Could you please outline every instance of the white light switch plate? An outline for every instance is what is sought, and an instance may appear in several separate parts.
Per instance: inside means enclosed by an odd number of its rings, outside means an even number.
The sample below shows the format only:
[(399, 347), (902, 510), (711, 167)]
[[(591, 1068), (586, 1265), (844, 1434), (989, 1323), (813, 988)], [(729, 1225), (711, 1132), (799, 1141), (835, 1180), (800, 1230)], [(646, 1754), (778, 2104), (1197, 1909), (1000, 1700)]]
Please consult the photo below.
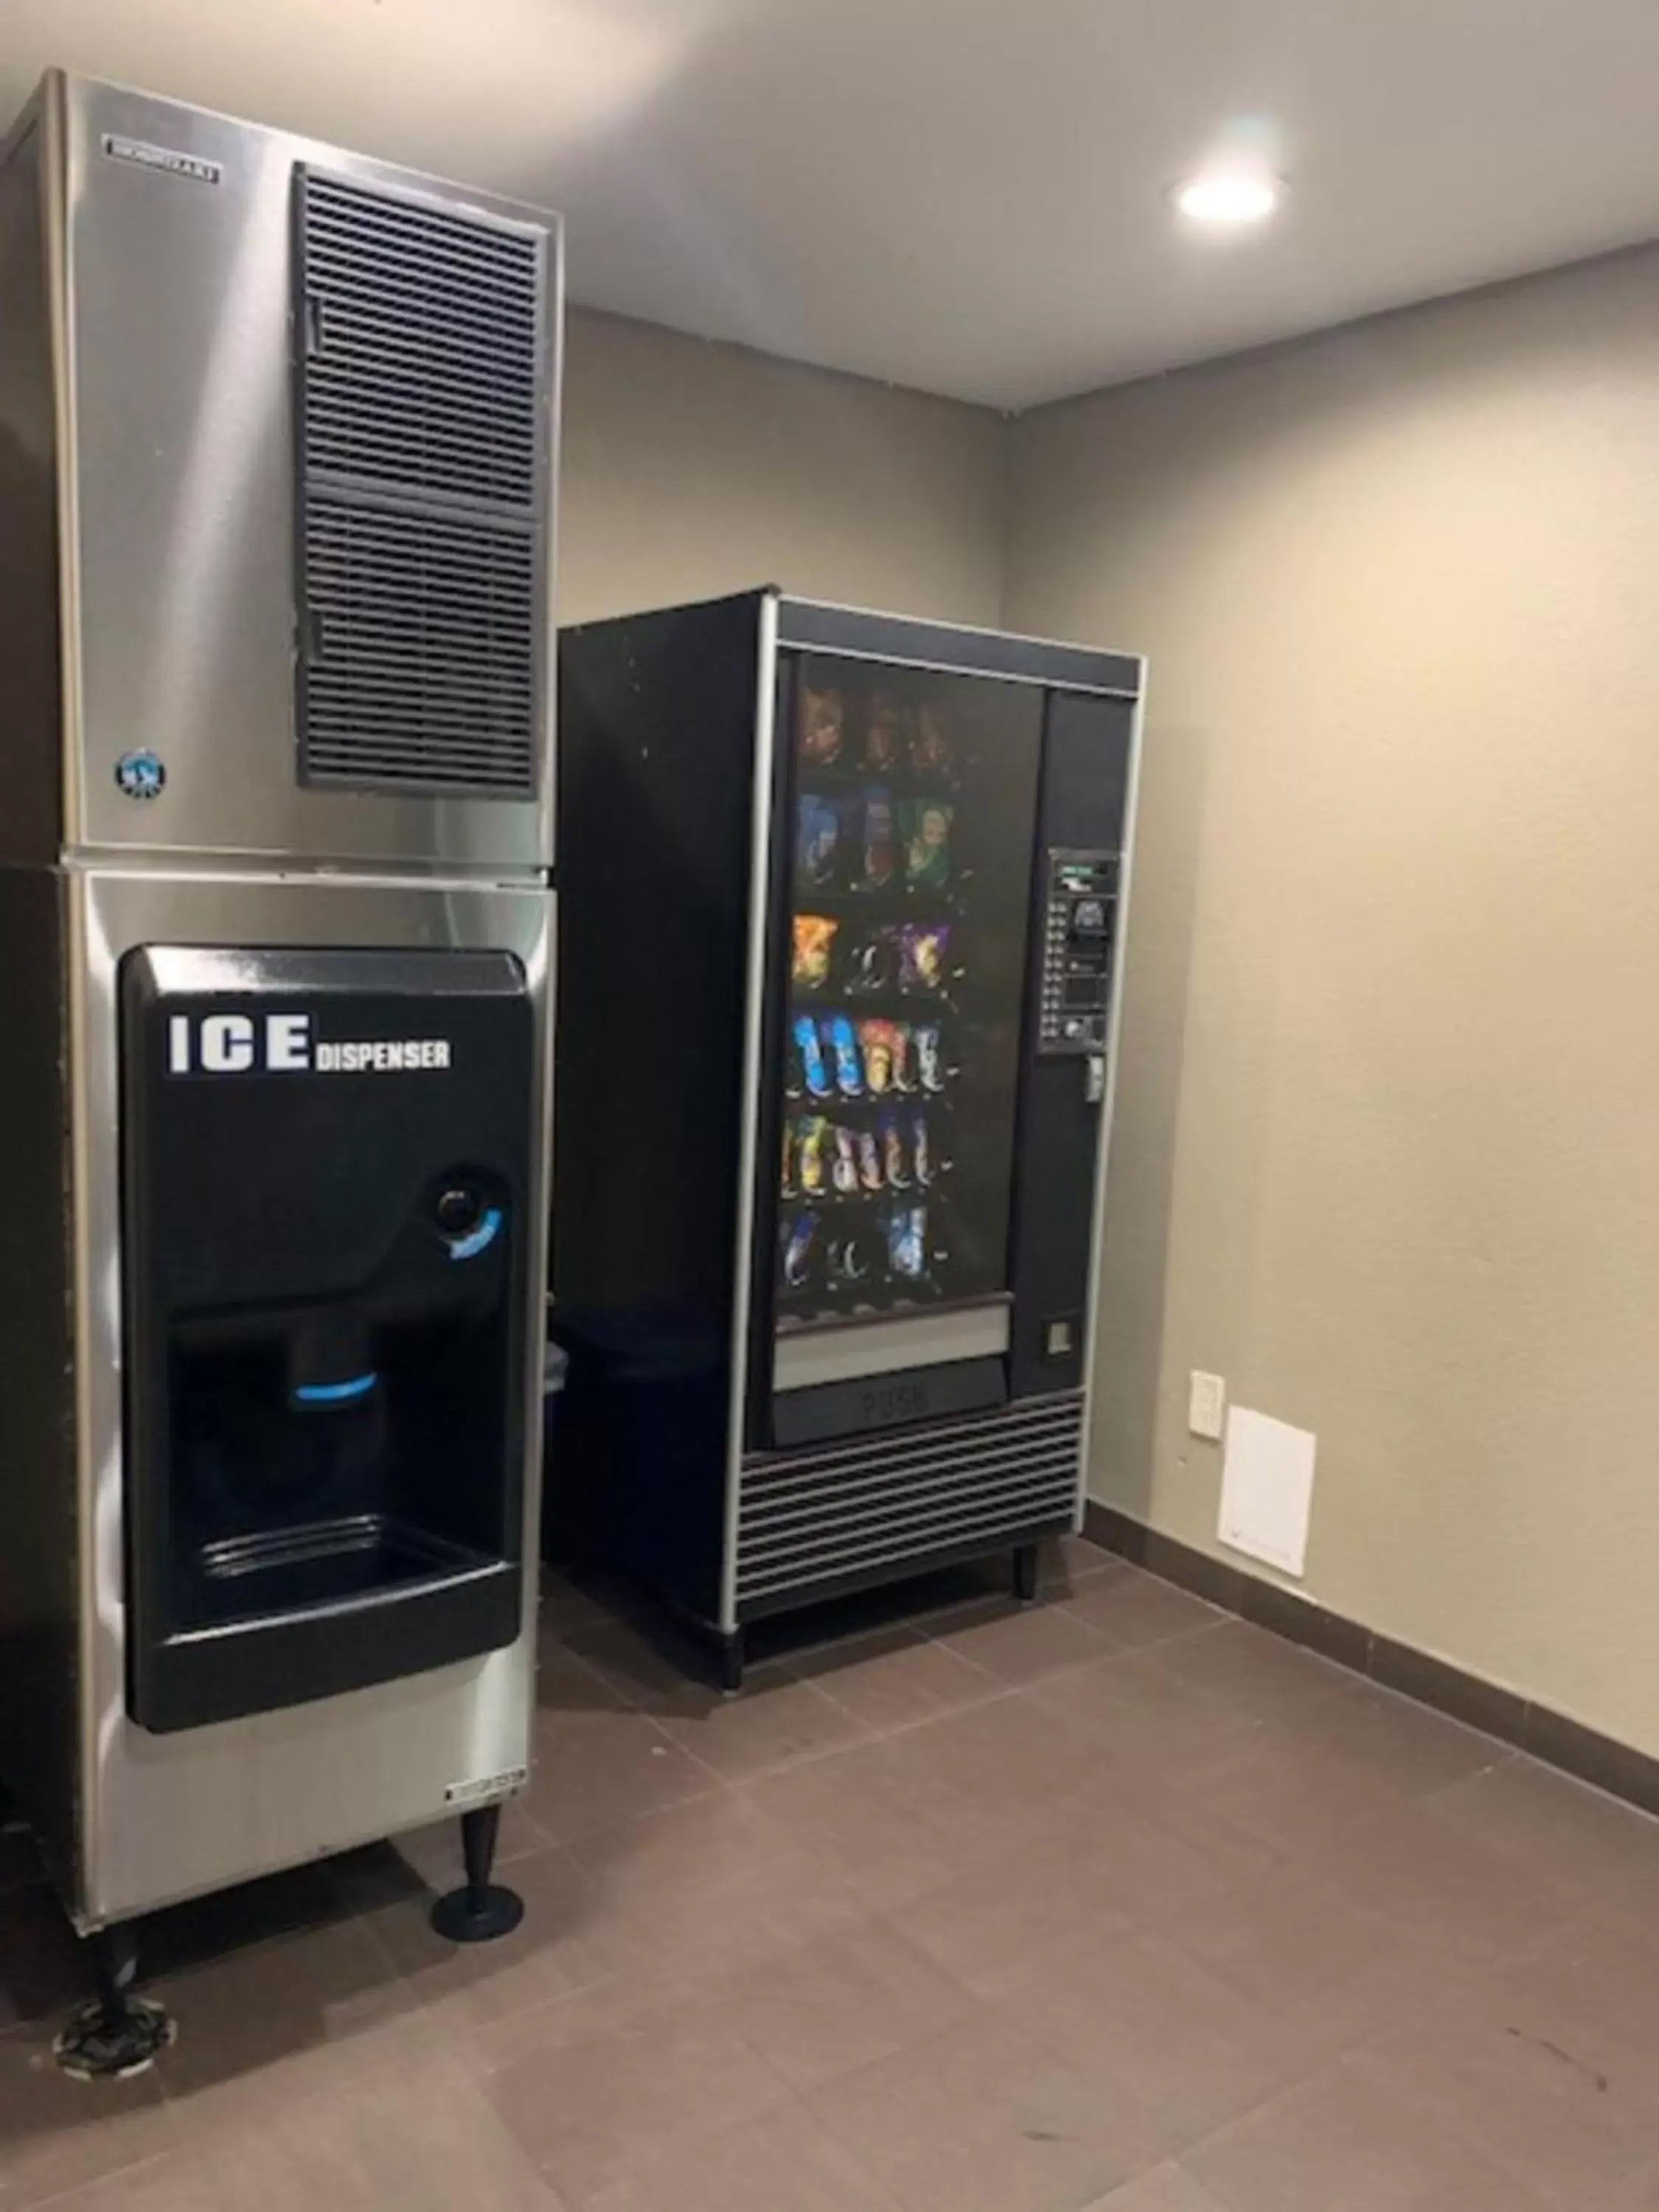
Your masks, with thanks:
[(1194, 1370), (1190, 1374), (1188, 1427), (1192, 1434), (1213, 1441), (1220, 1441), (1224, 1432), (1226, 1396), (1225, 1381), (1222, 1376)]

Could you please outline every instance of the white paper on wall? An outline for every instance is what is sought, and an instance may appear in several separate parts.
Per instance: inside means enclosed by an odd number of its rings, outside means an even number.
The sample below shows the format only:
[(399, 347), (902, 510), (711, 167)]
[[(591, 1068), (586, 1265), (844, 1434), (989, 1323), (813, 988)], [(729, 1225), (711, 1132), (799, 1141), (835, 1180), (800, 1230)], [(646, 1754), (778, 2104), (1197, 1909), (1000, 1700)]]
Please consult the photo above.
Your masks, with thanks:
[(1316, 1462), (1316, 1436), (1263, 1414), (1234, 1406), (1227, 1414), (1218, 1531), (1220, 1542), (1298, 1577), (1304, 1573)]

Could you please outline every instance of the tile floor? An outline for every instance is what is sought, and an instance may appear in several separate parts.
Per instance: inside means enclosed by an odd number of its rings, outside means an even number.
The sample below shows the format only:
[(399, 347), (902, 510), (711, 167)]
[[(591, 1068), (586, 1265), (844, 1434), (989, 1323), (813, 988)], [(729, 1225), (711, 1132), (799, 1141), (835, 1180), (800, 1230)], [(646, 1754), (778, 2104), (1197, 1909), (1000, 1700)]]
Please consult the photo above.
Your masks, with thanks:
[(86, 2086), (54, 2070), (50, 2034), (81, 1986), (79, 1960), (17, 1838), (0, 1838), (0, 2212), (50, 2204), (64, 2212), (1659, 2212), (1659, 1826), (1471, 1733), (1345, 1674), (1079, 1542), (1048, 1557), (1041, 1601), (1022, 1611), (981, 1577), (959, 1577), (853, 1608), (854, 1635), (827, 1644), (823, 1620), (776, 1632), (737, 1702), (692, 1684), (650, 1629), (565, 1583), (547, 1591), (537, 1778), (503, 1832), (526, 1923), (499, 1946), (458, 1954), (427, 1929), (428, 1887), (455, 1878), (453, 1835), (436, 1831), (164, 1916), (149, 1931), (150, 1982), (176, 2012), (179, 2041), (153, 2073), (124, 2085)]

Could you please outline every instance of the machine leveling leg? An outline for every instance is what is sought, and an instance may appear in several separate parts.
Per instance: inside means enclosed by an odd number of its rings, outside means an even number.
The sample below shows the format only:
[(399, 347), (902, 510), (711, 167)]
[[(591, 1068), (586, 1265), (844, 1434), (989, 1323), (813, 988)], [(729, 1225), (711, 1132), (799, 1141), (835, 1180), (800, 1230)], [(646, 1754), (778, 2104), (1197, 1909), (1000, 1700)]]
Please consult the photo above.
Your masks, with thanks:
[(1039, 1548), (1035, 1543), (1015, 1547), (1012, 1556), (1012, 1583), (1014, 1594), (1021, 1601), (1029, 1602), (1036, 1598), (1038, 1583)]
[(146, 2069), (174, 2037), (174, 2022), (161, 2006), (132, 1994), (137, 1970), (137, 1923), (130, 1921), (109, 1924), (88, 1937), (98, 1997), (78, 2009), (53, 2045), (58, 2063), (67, 2072), (88, 2079), (131, 2076)]
[(498, 1803), (465, 1812), (461, 1817), (463, 1850), (466, 1879), (464, 1886), (439, 1898), (430, 1910), (430, 1924), (438, 1934), (453, 1942), (473, 1943), (492, 1940), (511, 1932), (522, 1920), (525, 1905), (517, 1893), (490, 1881), (497, 1841), (501, 1808)]

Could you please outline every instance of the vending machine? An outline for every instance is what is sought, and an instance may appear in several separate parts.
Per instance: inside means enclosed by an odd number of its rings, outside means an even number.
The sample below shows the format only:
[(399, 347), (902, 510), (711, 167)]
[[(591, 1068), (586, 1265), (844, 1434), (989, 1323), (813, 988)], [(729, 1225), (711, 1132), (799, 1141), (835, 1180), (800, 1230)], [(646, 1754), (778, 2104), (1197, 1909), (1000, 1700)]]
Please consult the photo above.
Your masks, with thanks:
[(562, 1195), (552, 1256), (556, 1332), (570, 1356), (549, 1542), (573, 1558), (620, 1565), (721, 1641), (729, 1685), (739, 1681), (749, 1623), (860, 1586), (1006, 1549), (1028, 1595), (1042, 1535), (1080, 1525), (1101, 1198), (1109, 1125), (1142, 666), (1134, 657), (823, 605), (769, 592), (568, 630), (561, 640), (562, 1030), (556, 1107)]
[(63, 2056), (83, 2072), (130, 2069), (162, 2025), (131, 1996), (137, 1918), (155, 1907), (451, 1814), (462, 1817), (469, 1881), (434, 1916), (460, 1939), (495, 1933), (518, 1909), (488, 1878), (498, 1805), (526, 1779), (532, 1715), (552, 962), (550, 599), (561, 234), (549, 215), (185, 107), (52, 75), (0, 152), (0, 1127), (11, 1196), (0, 1260), (0, 1779), (28, 1819), (77, 1928), (95, 1937), (102, 1999), (66, 2034)]

